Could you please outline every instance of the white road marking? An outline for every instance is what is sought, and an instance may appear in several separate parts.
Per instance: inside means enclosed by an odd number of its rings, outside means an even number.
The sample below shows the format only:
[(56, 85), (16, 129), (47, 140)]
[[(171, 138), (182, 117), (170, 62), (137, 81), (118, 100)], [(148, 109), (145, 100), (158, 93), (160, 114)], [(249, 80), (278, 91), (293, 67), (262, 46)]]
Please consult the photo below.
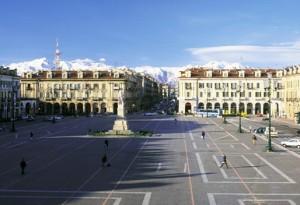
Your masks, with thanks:
[(263, 177), (261, 178), (268, 179), (265, 175), (252, 164), (252, 162), (251, 162), (243, 155), (240, 156), (243, 158), (250, 166), (251, 164), (251, 167), (255, 170), (256, 170), (257, 173)]
[(161, 163), (158, 163), (157, 169), (156, 172), (159, 172), (161, 168)]
[(243, 143), (241, 143), (246, 149), (251, 150), (248, 146)]
[(197, 149), (196, 143), (194, 141), (192, 144), (194, 149)]
[(255, 202), (253, 203), (260, 202), (289, 202), (290, 204), (291, 205), (295, 205), (297, 204), (293, 201), (288, 199), (254, 199), (256, 200), (252, 199), (238, 199), (239, 204), (241, 205), (245, 205), (244, 201), (245, 202)]
[(273, 165), (265, 159), (256, 153), (255, 154), (255, 155), (267, 164), (272, 168), (284, 178), (288, 180), (290, 183), (297, 183), (289, 177), (288, 176), (278, 169)]
[(233, 145), (229, 145), (233, 148), (235, 147)]
[(195, 153), (198, 164), (201, 174), (202, 178), (204, 183), (207, 183), (208, 181), (207, 175), (206, 175), (204, 167), (200, 157), (200, 154), (199, 153)]
[[(149, 205), (150, 203), (151, 194), (153, 193), (149, 192), (146, 192), (144, 198), (144, 199), (142, 203), (142, 205)], [(118, 193), (117, 191), (116, 193)]]
[(191, 131), (189, 131), (189, 134), (192, 141), (194, 141), (194, 139), (193, 135)]
[(210, 145), (209, 144), (205, 145), (208, 147), (206, 148), (210, 148)]
[(28, 143), (29, 142), (23, 142), (10, 146), (8, 146), (8, 148), (12, 148), (20, 145)]
[(186, 173), (187, 169), (187, 164), (185, 162), (184, 166), (183, 173)]

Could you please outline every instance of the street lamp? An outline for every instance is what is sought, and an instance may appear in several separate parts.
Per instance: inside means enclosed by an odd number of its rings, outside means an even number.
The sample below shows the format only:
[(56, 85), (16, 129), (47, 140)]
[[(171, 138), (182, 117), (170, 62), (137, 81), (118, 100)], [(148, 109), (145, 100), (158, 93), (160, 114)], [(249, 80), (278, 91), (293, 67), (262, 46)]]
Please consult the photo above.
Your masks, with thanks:
[(207, 87), (206, 94), (206, 98), (207, 96), (206, 103), (206, 117), (208, 117), (208, 96), (210, 93), (210, 91)]
[(17, 91), (17, 86), (12, 86), (12, 130), (11, 128), (12, 132), (15, 132), (16, 131), (15, 126), (15, 94)]
[(268, 139), (268, 146), (266, 147), (269, 152), (273, 151), (272, 145), (271, 142), (271, 85), (272, 73), (268, 73), (268, 80), (265, 86), (265, 90), (269, 91), (268, 92), (268, 104), (269, 120), (269, 131), (268, 136), (269, 134)]
[(224, 117), (223, 123), (227, 124), (225, 123), (227, 123), (225, 113), (226, 115), (225, 104), (225, 99), (227, 91), (227, 87), (225, 83), (223, 83), (223, 90), (222, 88), (223, 94), (223, 100), (222, 109), (223, 113), (222, 113)]
[(239, 93), (239, 105), (238, 103), (239, 109), (239, 125), (238, 132), (241, 133), (242, 133), (241, 120), (241, 94), (242, 90), (241, 81), (239, 81), (239, 84), (237, 88), (237, 92)]

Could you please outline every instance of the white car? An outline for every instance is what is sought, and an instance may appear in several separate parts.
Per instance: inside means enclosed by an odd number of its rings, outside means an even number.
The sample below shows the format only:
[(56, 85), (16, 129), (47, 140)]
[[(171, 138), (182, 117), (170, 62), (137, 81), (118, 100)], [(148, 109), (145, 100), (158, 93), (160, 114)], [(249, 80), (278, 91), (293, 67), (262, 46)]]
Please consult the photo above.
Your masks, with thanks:
[(300, 148), (300, 140), (298, 139), (289, 139), (291, 140), (281, 142), (281, 145), (285, 147), (287, 147), (287, 146)]

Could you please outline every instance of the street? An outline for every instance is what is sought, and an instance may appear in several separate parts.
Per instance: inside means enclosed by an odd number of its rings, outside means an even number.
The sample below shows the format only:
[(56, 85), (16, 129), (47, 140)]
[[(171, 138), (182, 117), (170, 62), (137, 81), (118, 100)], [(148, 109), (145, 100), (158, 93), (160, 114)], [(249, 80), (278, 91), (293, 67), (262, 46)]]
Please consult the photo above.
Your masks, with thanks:
[[(162, 115), (152, 116), (130, 115), (127, 117), (129, 129), (136, 131), (141, 130), (152, 130), (155, 134), (150, 137), (111, 137), (107, 138), (87, 136), (88, 130), (108, 130), (112, 128), (115, 116), (93, 117), (68, 117), (55, 123), (43, 122), (41, 118), (33, 122), (16, 122), (17, 133), (7, 131), (0, 134), (1, 161), (0, 174), (0, 204), (90, 204), (113, 205), (175, 205), (222, 204), (226, 205), (259, 204), (269, 205), (280, 204), (300, 204), (300, 156), (297, 148), (285, 148), (279, 145), (281, 141), (295, 137), (293, 133), (296, 128), (274, 121), (274, 126), (279, 130), (279, 137), (273, 140), (276, 152), (267, 152), (263, 149), (267, 144), (267, 139), (263, 136), (258, 136), (257, 145), (252, 144), (252, 133), (248, 132), (249, 125), (254, 128), (268, 124), (256, 118), (242, 120), (243, 133), (237, 133), (238, 118), (228, 119), (228, 123), (224, 124), (222, 118), (201, 118), (189, 116), (180, 116)], [(22, 177), (19, 164), (23, 156), (28, 164)], [(105, 152), (111, 167), (102, 167), (101, 158)], [(220, 168), (223, 152), (227, 157), (228, 169), (224, 166)], [(109, 146), (106, 151), (104, 144), (105, 139), (109, 139)], [(202, 131), (206, 131), (205, 138), (201, 138)], [(31, 130), (34, 135), (32, 141), (30, 137)]]

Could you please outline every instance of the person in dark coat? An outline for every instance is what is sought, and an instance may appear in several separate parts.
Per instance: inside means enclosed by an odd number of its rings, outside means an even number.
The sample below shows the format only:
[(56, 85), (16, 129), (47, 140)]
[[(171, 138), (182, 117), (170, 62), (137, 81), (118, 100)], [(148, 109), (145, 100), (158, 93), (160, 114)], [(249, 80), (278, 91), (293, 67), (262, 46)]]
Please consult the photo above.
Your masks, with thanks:
[(108, 140), (106, 138), (104, 142), (105, 144), (105, 148), (108, 149)]
[(23, 158), (20, 163), (21, 170), (21, 174), (24, 175), (25, 171), (24, 171), (26, 166), (27, 166), (25, 159)]
[(202, 139), (206, 138), (205, 137), (205, 131), (202, 131)]
[(220, 168), (225, 164), (228, 169), (227, 160), (227, 158), (225, 154), (223, 152), (222, 157), (222, 163), (220, 167)]
[(32, 141), (33, 137), (33, 132), (31, 130), (30, 134), (30, 138)]
[(102, 157), (102, 163), (103, 167), (106, 167), (107, 165), (107, 157), (105, 153)]

